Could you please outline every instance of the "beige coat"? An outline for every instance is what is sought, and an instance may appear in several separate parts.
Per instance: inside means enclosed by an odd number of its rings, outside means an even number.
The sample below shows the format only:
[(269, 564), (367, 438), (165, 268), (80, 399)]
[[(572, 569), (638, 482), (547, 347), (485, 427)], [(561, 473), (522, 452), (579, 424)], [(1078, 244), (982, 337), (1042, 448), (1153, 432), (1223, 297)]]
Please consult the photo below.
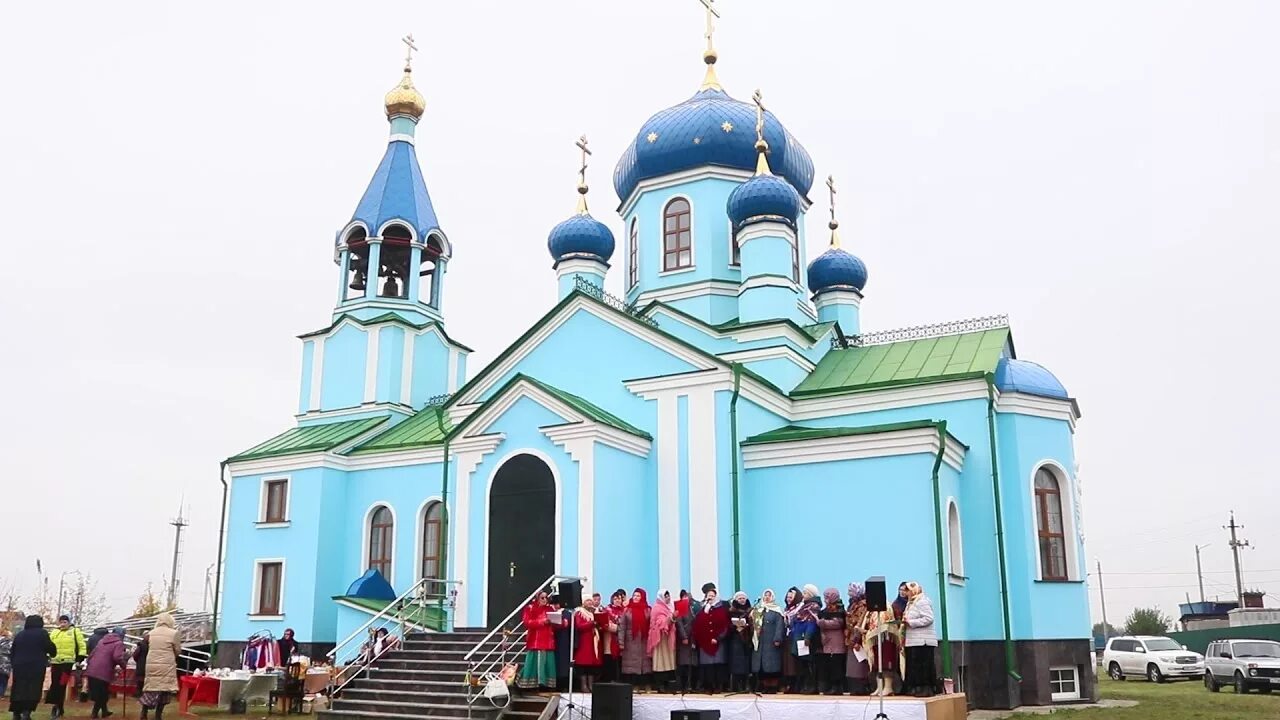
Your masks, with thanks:
[(181, 649), (181, 639), (174, 627), (174, 619), (169, 613), (161, 613), (157, 618), (155, 627), (148, 636), (148, 649), (144, 679), (143, 692), (167, 692), (174, 693), (178, 692), (177, 667), (177, 658)]

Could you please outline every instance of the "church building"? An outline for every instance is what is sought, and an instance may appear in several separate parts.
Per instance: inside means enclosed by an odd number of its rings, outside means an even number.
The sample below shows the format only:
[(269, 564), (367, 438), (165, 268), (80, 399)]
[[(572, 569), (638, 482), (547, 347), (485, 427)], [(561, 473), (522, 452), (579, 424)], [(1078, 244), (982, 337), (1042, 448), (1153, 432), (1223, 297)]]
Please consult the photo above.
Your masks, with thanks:
[[(228, 485), (217, 626), (223, 664), (256, 632), (290, 629), (318, 657), (381, 609), (351, 592), (354, 580), (380, 576), (399, 594), (429, 579), (450, 593), (453, 627), (492, 627), (552, 575), (582, 576), (591, 590), (719, 587), (723, 595), (813, 584), (825, 589), (886, 575), (892, 597), (901, 581), (921, 582), (935, 604), (942, 670), (980, 707), (1008, 707), (1092, 696), (1096, 691), (1074, 440), (1077, 402), (1047, 368), (1018, 356), (1006, 318), (924, 318), (916, 328), (871, 329), (859, 317), (871, 287), (856, 237), (840, 242), (833, 182), (815, 183), (815, 162), (757, 92), (753, 102), (736, 99), (720, 84), (709, 31), (703, 80), (692, 95), (642, 122), (613, 171), (622, 238), (588, 212), (584, 137), (578, 211), (548, 231), (547, 311), (484, 367), (469, 365), (468, 329), (448, 324), (448, 270), (452, 262), (482, 262), (481, 250), (448, 232), (448, 208), (433, 205), (414, 144), (425, 107), (409, 66), (385, 99), (389, 141), (366, 190), (327, 248), (335, 260), (335, 306), (325, 324), (301, 336), (301, 379), (293, 427), (224, 461)], [(832, 203), (824, 252), (807, 258), (805, 226), (815, 195)], [(624, 298), (603, 291), (608, 272), (621, 273)]]

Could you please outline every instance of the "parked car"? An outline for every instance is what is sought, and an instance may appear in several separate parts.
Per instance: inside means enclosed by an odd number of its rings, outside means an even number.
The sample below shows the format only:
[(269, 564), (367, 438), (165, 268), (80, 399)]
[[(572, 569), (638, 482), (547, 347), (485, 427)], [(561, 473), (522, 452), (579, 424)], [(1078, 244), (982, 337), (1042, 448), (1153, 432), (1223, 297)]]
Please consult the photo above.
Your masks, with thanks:
[(1208, 691), (1217, 692), (1224, 685), (1232, 685), (1236, 693), (1242, 694), (1253, 688), (1265, 694), (1280, 686), (1280, 642), (1265, 640), (1239, 639), (1224, 639), (1209, 643), (1206, 651), (1204, 683)]
[(1125, 636), (1110, 638), (1103, 655), (1103, 664), (1112, 680), (1124, 680), (1127, 676), (1145, 677), (1152, 682), (1160, 683), (1174, 678), (1202, 678), (1205, 672), (1204, 657), (1187, 649), (1171, 638), (1159, 636)]

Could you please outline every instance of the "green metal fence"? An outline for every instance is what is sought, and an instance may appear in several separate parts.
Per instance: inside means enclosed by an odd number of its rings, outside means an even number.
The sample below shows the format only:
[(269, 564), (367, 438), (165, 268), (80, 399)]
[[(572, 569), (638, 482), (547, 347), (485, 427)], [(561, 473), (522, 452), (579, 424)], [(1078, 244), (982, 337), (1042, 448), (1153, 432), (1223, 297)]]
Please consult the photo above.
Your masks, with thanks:
[(1256, 639), (1271, 640), (1280, 642), (1280, 624), (1267, 624), (1168, 633), (1169, 637), (1184, 645), (1190, 650), (1203, 654), (1210, 642), (1222, 639)]

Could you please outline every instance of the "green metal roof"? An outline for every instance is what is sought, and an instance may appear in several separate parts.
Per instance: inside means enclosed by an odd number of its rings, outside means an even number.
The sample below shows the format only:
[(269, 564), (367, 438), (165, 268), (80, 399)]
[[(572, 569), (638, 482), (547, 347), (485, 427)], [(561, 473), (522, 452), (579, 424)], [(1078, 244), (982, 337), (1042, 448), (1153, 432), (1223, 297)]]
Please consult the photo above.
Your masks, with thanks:
[(994, 372), (1009, 338), (1009, 327), (1003, 327), (974, 332), (845, 349), (833, 349), (824, 356), (813, 372), (792, 391), (792, 395), (814, 394), (865, 389), (886, 385), (920, 383)]
[[(437, 600), (438, 606), (413, 604), (407, 611), (403, 608), (392, 612), (385, 616), (397, 620), (403, 619), (407, 623), (435, 630), (444, 630), (447, 613), (443, 606), (443, 598)], [(349, 596), (334, 596), (333, 601), (343, 602), (359, 607), (375, 615), (391, 605), (390, 601), (372, 599)]]
[[(741, 445), (752, 445), (814, 439), (875, 434), (906, 430), (938, 427), (940, 423), (931, 420), (923, 420), (855, 427), (841, 427), (811, 428), (791, 425), (785, 426), (745, 439)], [(954, 442), (967, 449), (967, 446), (948, 432), (949, 442)]]
[(298, 427), (289, 430), (243, 452), (229, 458), (228, 462), (242, 461), (329, 450), (341, 445), (379, 426), (388, 420), (384, 417), (377, 417)]
[(359, 455), (420, 447), (424, 447), (441, 444), (451, 429), (448, 413), (442, 411), (441, 406), (429, 406), (419, 411), (413, 416), (372, 438), (351, 451), (349, 455)]
[[(589, 418), (594, 421), (634, 435), (648, 439), (653, 439), (650, 434), (628, 423), (617, 416), (597, 406), (583, 398), (554, 387), (525, 375), (516, 375), (554, 396)], [(494, 398), (498, 397), (501, 393), (495, 393)]]
[(344, 313), (335, 318), (329, 326), (318, 330), (299, 335), (299, 339), (305, 339), (328, 333), (341, 322), (348, 319), (362, 327), (387, 323), (393, 323), (417, 330), (421, 330), (434, 325), (449, 344), (468, 352), (473, 352), (473, 349), (456, 341), (446, 333), (442, 324), (434, 321), (422, 323), (415, 323), (390, 311), (369, 319), (363, 319), (350, 314)]

